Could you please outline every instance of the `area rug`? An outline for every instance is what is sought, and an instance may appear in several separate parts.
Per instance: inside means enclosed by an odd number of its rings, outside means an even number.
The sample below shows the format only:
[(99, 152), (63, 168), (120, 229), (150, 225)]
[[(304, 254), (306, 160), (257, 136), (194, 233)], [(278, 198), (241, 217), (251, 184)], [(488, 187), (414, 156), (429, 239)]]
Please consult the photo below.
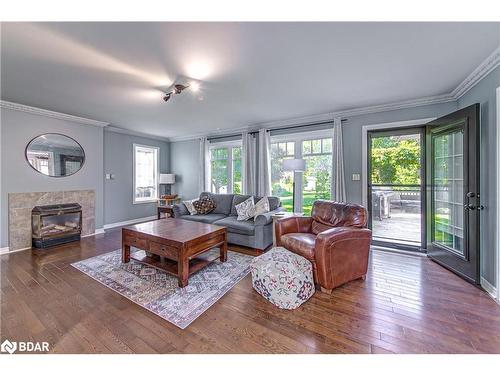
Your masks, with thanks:
[[(250, 263), (253, 257), (228, 250), (228, 260), (223, 263), (217, 260), (189, 277), (189, 284), (184, 288), (179, 288), (177, 278), (159, 269), (132, 260), (125, 264), (121, 262), (121, 248), (114, 251), (77, 262), (72, 264), (72, 266), (111, 289), (180, 328), (184, 329), (218, 300), (237, 283), (250, 272)], [(218, 252), (218, 249), (214, 249), (210, 252)], [(132, 252), (140, 250), (132, 248)]]

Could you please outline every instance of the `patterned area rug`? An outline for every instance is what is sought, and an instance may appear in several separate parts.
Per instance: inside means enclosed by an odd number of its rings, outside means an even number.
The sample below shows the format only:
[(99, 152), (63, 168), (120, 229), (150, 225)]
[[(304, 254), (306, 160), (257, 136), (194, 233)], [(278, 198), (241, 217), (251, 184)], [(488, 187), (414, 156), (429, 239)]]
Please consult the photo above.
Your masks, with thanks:
[[(228, 260), (223, 263), (217, 260), (189, 277), (189, 285), (184, 288), (179, 288), (177, 278), (159, 269), (131, 260), (128, 264), (121, 263), (121, 250), (119, 249), (108, 253), (80, 261), (71, 265), (111, 289), (182, 329), (186, 327), (204, 312), (245, 276), (250, 272), (250, 263), (253, 257), (234, 252), (228, 250)], [(218, 252), (218, 249), (214, 249), (210, 252)], [(132, 252), (140, 250), (132, 248)]]

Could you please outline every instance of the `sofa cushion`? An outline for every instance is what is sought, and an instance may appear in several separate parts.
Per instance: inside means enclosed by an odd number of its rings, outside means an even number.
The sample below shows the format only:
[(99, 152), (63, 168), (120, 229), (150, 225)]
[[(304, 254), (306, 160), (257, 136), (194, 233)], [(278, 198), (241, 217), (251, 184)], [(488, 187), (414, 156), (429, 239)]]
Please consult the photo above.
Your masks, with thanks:
[(193, 221), (201, 222), (211, 224), (218, 220), (222, 219), (222, 218), (226, 217), (226, 216), (222, 214), (218, 214), (210, 213), (211, 214), (199, 215), (184, 215), (179, 218), (182, 219)]
[[(279, 206), (280, 208), (280, 198), (275, 196), (267, 196), (269, 204), (269, 210), (272, 211), (276, 210)], [(260, 200), (264, 197), (260, 197), (256, 196), (255, 198), (255, 202), (261, 201)]]
[(250, 195), (245, 195), (235, 194), (233, 198), (230, 214), (230, 215), (235, 216), (237, 216), (236, 205), (240, 204), (252, 196)]
[(241, 203), (235, 206), (238, 215), (237, 218), (238, 221), (245, 221), (251, 218), (255, 215), (255, 212), (254, 197), (249, 197), (248, 199)]
[(255, 217), (261, 214), (264, 214), (270, 212), (270, 207), (269, 200), (267, 197), (263, 197), (263, 198), (255, 202), (255, 209), (254, 220), (255, 222)]
[(281, 245), (290, 251), (294, 253), (302, 256), (307, 259), (311, 261), (315, 261), (315, 247), (316, 235), (309, 233), (289, 233), (281, 236)]
[(200, 198), (205, 196), (209, 196), (215, 203), (216, 207), (212, 212), (214, 214), (219, 214), (230, 215), (233, 201), (233, 194), (216, 194), (209, 192), (204, 192), (200, 194)]
[(193, 203), (193, 206), (196, 210), (198, 214), (200, 214), (204, 215), (209, 213), (215, 210), (216, 206), (215, 202), (214, 202), (210, 196), (203, 196), (203, 197)]
[(255, 234), (255, 225), (253, 220), (243, 221), (238, 221), (236, 216), (231, 216), (224, 218), (213, 223), (214, 224), (223, 226), (227, 227), (227, 231), (231, 233), (235, 233), (240, 234), (247, 235), (251, 236)]

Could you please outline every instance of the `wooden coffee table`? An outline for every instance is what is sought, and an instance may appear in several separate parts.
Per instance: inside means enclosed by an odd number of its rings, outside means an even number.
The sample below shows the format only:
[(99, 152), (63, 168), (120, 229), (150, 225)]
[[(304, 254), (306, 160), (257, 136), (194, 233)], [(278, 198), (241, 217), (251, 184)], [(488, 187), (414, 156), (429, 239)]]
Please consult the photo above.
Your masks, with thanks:
[[(122, 263), (128, 263), (132, 259), (163, 270), (177, 277), (179, 281), (179, 286), (184, 288), (188, 283), (188, 277), (215, 260), (219, 259), (224, 263), (227, 259), (227, 232), (225, 227), (180, 219), (167, 218), (163, 219), (134, 225), (122, 229)], [(146, 255), (141, 256), (130, 253), (131, 246), (164, 258), (160, 261)], [(215, 255), (206, 254), (207, 251), (219, 246), (220, 252)]]

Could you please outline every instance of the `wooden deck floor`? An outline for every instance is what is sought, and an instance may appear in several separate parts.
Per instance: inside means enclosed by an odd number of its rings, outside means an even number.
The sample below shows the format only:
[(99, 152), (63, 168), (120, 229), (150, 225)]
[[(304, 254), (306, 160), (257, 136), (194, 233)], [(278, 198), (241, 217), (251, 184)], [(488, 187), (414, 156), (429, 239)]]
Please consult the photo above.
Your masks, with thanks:
[(99, 236), (85, 238), (80, 243), (64, 245), (41, 256), (33, 256), (29, 250), (1, 257), (1, 338), (20, 341), (49, 341), (52, 352), (65, 353), (384, 353), (500, 353), (500, 307), (484, 293), (426, 258), (400, 255), (374, 251), (371, 257), (367, 282), (357, 281), (336, 289), (332, 296), (319, 293), (295, 311), (278, 310), (252, 290), (250, 274), (205, 313), (183, 331), (107, 288), (70, 266), (72, 262), (120, 248), (120, 231), (115, 230)]

